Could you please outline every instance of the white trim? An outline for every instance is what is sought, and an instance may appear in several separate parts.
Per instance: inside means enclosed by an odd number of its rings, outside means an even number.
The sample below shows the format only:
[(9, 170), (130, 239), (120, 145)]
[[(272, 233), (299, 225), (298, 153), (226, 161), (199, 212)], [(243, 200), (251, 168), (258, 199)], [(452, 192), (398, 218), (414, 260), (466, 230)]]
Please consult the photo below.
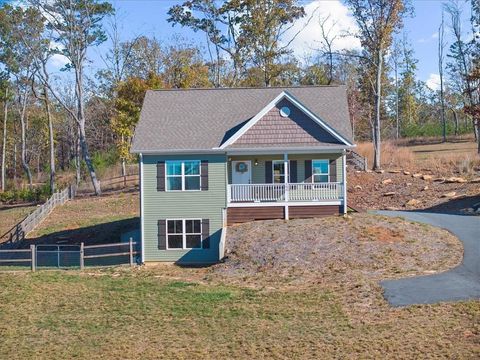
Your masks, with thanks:
[(231, 148), (224, 150), (219, 148), (203, 149), (194, 149), (154, 150), (145, 150), (131, 151), (132, 154), (137, 154), (141, 153), (145, 155), (164, 155), (168, 156), (177, 155), (194, 155), (196, 156), (200, 154), (216, 154), (220, 155), (229, 153), (233, 154), (242, 153), (249, 154), (253, 153), (264, 154), (269, 154), (276, 152), (283, 154), (287, 149), (289, 153), (312, 153), (319, 152), (328, 153), (342, 151), (346, 149), (351, 149), (356, 147), (356, 145), (344, 146), (341, 145), (337, 146), (323, 146), (304, 147), (280, 148), (276, 147), (268, 148), (241, 148), (237, 149)]
[[(203, 235), (202, 229), (203, 231), (202, 219), (194, 218), (166, 218), (165, 221), (165, 226), (166, 246), (166, 250), (172, 251), (179, 250), (203, 250), (203, 244), (202, 233)], [(172, 236), (177, 235), (182, 235), (182, 248), (169, 248), (168, 243), (168, 221), (182, 221), (182, 233), (171, 233)], [(186, 236), (189, 235), (200, 235), (200, 248), (189, 248), (185, 247), (186, 245)], [(189, 233), (187, 235), (186, 229), (186, 220), (196, 221), (200, 221), (200, 233)]]
[(346, 154), (345, 152), (342, 156), (343, 166), (343, 200), (344, 214), (347, 214), (348, 210), (347, 199), (347, 179), (346, 160)]
[(314, 147), (292, 148), (251, 148), (247, 149), (241, 148), (237, 149), (231, 148), (227, 149), (228, 151), (226, 152), (227, 156), (248, 155), (269, 155), (276, 154), (283, 155), (287, 150), (289, 154), (312, 154), (316, 153), (321, 154), (334, 154), (341, 153), (347, 149), (353, 148), (356, 146), (344, 146), (336, 147), (331, 147)]
[[(321, 173), (323, 174), (317, 174), (317, 176), (323, 176), (327, 175), (328, 176), (328, 180), (327, 183), (329, 183), (331, 179), (330, 178), (330, 160), (332, 159), (312, 159), (311, 161), (311, 165), (312, 183), (316, 183), (314, 180), (314, 176), (315, 176), (313, 169), (313, 162), (316, 161), (327, 161), (327, 174)], [(320, 184), (323, 182), (321, 182), (317, 183)]]
[(144, 186), (143, 163), (143, 154), (141, 153), (139, 154), (140, 178), (140, 221), (140, 231), (141, 253), (141, 264), (145, 263), (145, 247), (144, 226), (144, 199), (143, 201), (144, 193)]
[(265, 115), (280, 101), (285, 98), (289, 100), (292, 103), (305, 114), (324, 128), (324, 129), (338, 140), (348, 146), (353, 146), (353, 144), (347, 140), (322, 120), (315, 114), (306, 107), (299, 101), (289, 93), (286, 91), (282, 91), (279, 95), (268, 104), (258, 113), (243, 126), (217, 149), (224, 149), (229, 146), (235, 142), (247, 131)]
[(338, 200), (314, 201), (313, 200), (309, 202), (270, 202), (258, 203), (260, 202), (240, 203), (229, 203), (227, 207), (264, 207), (285, 206), (293, 207), (298, 206), (308, 206), (331, 205), (342, 205), (342, 201)]

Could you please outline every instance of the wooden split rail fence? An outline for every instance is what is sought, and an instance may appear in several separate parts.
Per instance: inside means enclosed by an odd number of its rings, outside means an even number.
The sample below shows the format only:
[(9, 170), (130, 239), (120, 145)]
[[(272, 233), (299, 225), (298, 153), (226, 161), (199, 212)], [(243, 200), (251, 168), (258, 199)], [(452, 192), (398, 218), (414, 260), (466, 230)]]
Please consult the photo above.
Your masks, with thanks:
[[(134, 266), (136, 262), (136, 256), (141, 253), (136, 249), (137, 243), (130, 238), (129, 242), (114, 243), (85, 246), (83, 242), (79, 245), (60, 245), (54, 244), (36, 245), (32, 245), (27, 249), (18, 249), (0, 250), (0, 266), (9, 266), (13, 267), (24, 266), (28, 266), (33, 272), (40, 268), (80, 268), (82, 271), (86, 265), (86, 261), (90, 262), (89, 266), (101, 266), (129, 264), (130, 266)], [(101, 259), (115, 258), (118, 260), (106, 262)], [(76, 246), (76, 250), (71, 249)]]
[(76, 186), (70, 185), (63, 190), (55, 193), (43, 204), (23, 219), (23, 220), (13, 227), (0, 237), (0, 243), (8, 243), (12, 244), (17, 243), (25, 239), (25, 236), (37, 226), (41, 221), (45, 219), (56, 206), (63, 204), (69, 200), (74, 198), (76, 193)]

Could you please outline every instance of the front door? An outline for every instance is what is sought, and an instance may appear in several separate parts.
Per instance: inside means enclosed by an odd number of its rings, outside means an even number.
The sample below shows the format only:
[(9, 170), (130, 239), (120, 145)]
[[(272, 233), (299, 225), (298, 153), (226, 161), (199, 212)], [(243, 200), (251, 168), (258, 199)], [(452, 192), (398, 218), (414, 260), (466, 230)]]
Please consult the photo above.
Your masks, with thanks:
[(243, 160), (241, 161), (232, 161), (232, 184), (250, 184), (251, 182), (251, 161), (247, 160)]

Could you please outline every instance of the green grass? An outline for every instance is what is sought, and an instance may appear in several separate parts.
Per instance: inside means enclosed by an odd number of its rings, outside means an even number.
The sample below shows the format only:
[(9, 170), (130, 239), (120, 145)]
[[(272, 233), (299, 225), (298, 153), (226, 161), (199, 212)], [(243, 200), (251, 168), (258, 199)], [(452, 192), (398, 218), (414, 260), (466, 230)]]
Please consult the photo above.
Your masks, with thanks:
[[(406, 357), (420, 357), (433, 354), (464, 358), (478, 356), (478, 337), (464, 337), (464, 331), (474, 332), (480, 312), (478, 301), (449, 305), (412, 307), (407, 310), (386, 309), (374, 314), (367, 308), (360, 310), (366, 314), (353, 314), (341, 290), (323, 286), (293, 290), (242, 287), (207, 281), (180, 280), (161, 271), (109, 269), (89, 273), (53, 271), (33, 273), (0, 274), (0, 330), (1, 336), (0, 359), (39, 359), (66, 358), (70, 359), (121, 358), (128, 359), (147, 358), (331, 358), (380, 357), (388, 353), (392, 355), (399, 351)], [(193, 275), (194, 269), (178, 269), (184, 275)]]

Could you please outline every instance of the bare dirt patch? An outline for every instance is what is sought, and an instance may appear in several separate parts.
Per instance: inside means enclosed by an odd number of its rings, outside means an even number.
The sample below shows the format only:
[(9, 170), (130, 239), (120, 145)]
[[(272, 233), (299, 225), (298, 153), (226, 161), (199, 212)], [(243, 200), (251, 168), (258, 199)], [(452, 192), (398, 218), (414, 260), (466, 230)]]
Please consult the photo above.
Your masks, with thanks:
[(366, 214), (355, 214), (346, 218), (336, 217), (313, 219), (302, 219), (286, 221), (280, 220), (253, 222), (235, 226), (229, 228), (226, 245), (228, 257), (224, 263), (213, 268), (215, 273), (228, 276), (281, 277), (287, 282), (291, 282), (296, 285), (315, 282), (324, 277), (342, 278), (347, 275), (358, 274), (376, 280), (388, 277), (397, 277), (446, 270), (460, 263), (463, 252), (463, 247), (458, 239), (446, 231), (417, 223)]
[(348, 188), (348, 201), (352, 206), (367, 209), (411, 210), (427, 209), (437, 211), (459, 212), (471, 207), (480, 201), (480, 183), (468, 181), (462, 183), (448, 182), (446, 177), (440, 176), (431, 170), (423, 169), (419, 174), (413, 171), (401, 169), (397, 172), (387, 169), (384, 173), (349, 171), (347, 184)]

